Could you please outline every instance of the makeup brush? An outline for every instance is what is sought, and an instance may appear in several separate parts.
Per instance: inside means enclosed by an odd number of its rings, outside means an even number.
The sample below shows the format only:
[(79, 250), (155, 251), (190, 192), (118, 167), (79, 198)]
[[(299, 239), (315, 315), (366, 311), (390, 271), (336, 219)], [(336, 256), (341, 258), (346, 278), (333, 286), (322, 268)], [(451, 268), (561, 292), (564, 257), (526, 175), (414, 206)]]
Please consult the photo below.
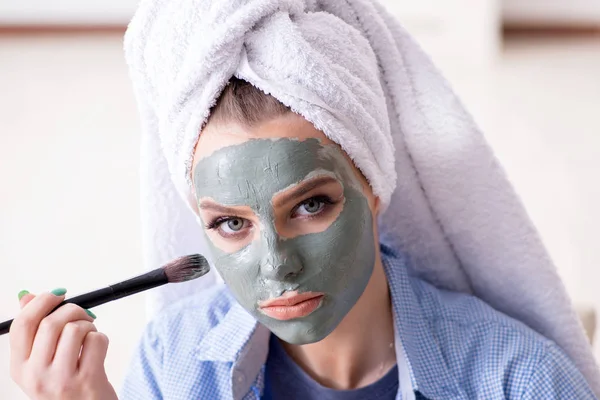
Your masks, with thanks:
[[(85, 309), (88, 309), (103, 304), (150, 289), (169, 283), (180, 283), (198, 278), (206, 274), (210, 268), (206, 258), (199, 254), (195, 254), (178, 258), (168, 263), (162, 267), (141, 275), (110, 286), (87, 293), (65, 300), (52, 310), (51, 313), (63, 305), (69, 303), (75, 304)], [(0, 335), (8, 333), (13, 320), (11, 320), (0, 323)]]

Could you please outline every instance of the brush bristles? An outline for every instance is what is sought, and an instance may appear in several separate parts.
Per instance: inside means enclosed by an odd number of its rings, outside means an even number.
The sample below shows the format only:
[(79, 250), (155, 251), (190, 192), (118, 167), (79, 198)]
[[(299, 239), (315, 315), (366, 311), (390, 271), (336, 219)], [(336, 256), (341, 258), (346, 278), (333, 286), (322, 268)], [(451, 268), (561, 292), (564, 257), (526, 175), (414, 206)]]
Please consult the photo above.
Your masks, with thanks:
[(163, 268), (168, 280), (171, 283), (178, 283), (187, 281), (198, 278), (206, 274), (210, 269), (209, 264), (205, 257), (199, 254), (194, 254), (175, 259), (167, 264)]

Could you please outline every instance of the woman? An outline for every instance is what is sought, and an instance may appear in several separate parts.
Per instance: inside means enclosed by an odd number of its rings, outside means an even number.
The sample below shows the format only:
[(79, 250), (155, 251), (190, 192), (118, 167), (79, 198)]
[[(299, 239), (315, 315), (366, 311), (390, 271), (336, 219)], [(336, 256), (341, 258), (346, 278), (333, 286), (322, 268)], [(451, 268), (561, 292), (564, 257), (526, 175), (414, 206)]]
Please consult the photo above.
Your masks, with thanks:
[[(558, 346), (473, 297), (440, 290), (408, 275), (404, 258), (379, 242), (376, 222), (380, 204), (367, 181), (345, 153), (313, 125), (274, 99), (248, 84), (234, 79), (220, 98), (198, 142), (194, 156), (194, 185), (201, 219), (216, 260), (215, 265), (228, 287), (182, 301), (164, 311), (148, 328), (128, 375), (122, 398), (212, 398), (395, 399), (400, 388), (409, 399), (414, 389), (416, 398), (594, 398), (587, 383)], [(102, 367), (107, 344), (103, 336), (96, 335), (90, 317), (75, 306), (65, 307), (40, 322), (49, 327), (37, 334), (33, 345), (16, 343), (15, 352), (33, 351), (27, 363), (45, 364), (80, 378), (48, 396), (35, 390), (52, 390), (52, 382), (42, 383), (50, 372), (41, 368), (42, 376), (21, 381), (26, 391), (37, 398), (115, 398)], [(28, 305), (19, 319), (37, 319), (62, 300), (63, 296), (43, 295)], [(76, 349), (83, 343), (83, 351), (78, 374)], [(34, 351), (44, 345), (44, 359)], [(11, 334), (17, 338), (22, 336), (18, 329)]]
[[(523, 324), (499, 312), (474, 296), (439, 289), (410, 274), (410, 261), (388, 236), (380, 237), (379, 216), (393, 204), (394, 183), (382, 168), (393, 159), (389, 138), (376, 132), (387, 128), (379, 118), (385, 115), (386, 89), (364, 90), (378, 85), (377, 62), (372, 52), (365, 62), (336, 69), (352, 83), (352, 90), (314, 97), (301, 91), (308, 86), (314, 91), (330, 83), (318, 80), (318, 65), (310, 64), (306, 74), (315, 78), (293, 93), (304, 101), (290, 106), (294, 102), (271, 80), (276, 96), (269, 95), (246, 80), (265, 84), (252, 73), (262, 48), (278, 32), (289, 40), (288, 21), (307, 37), (315, 37), (314, 21), (326, 22), (352, 36), (348, 47), (323, 49), (323, 54), (359, 56), (369, 46), (358, 34), (325, 14), (305, 15), (295, 9), (266, 21), (257, 13), (245, 38), (245, 48), (237, 75), (248, 79), (226, 77), (228, 85), (216, 95), (210, 93), (212, 74), (201, 81), (203, 91), (192, 91), (186, 82), (171, 96), (151, 96), (149, 114), (162, 121), (161, 132), (188, 132), (172, 143), (165, 133), (161, 135), (170, 170), (176, 172), (180, 192), (192, 194), (192, 205), (202, 225), (215, 267), (227, 285), (179, 301), (158, 314), (148, 327), (137, 350), (120, 398), (285, 399), (455, 398), (595, 399), (584, 377), (560, 347)], [(11, 332), (14, 378), (32, 398), (116, 398), (102, 365), (107, 346), (106, 338), (95, 332), (90, 316), (77, 307), (64, 307), (46, 318), (42, 317), (64, 298), (62, 292), (38, 296), (26, 295), (21, 301), (27, 304)], [(160, 81), (181, 83), (168, 75), (193, 70), (222, 70), (188, 62), (160, 72), (145, 89), (159, 95)], [(156, 70), (157, 54), (141, 51), (139, 59), (146, 75)], [(215, 21), (222, 22), (217, 11), (232, 12), (234, 2), (222, 2), (210, 9)], [(201, 132), (189, 120), (201, 119), (204, 105), (210, 104)], [(171, 23), (174, 15), (150, 5), (140, 13), (149, 15), (163, 11)], [(233, 29), (241, 23), (236, 17), (256, 14), (245, 12), (231, 15)], [(219, 52), (212, 53), (199, 45), (191, 48), (229, 60)], [(301, 107), (304, 103), (318, 104), (318, 112)], [(350, 96), (361, 93), (352, 107), (346, 105)], [(276, 7), (302, 2), (270, 2)], [(351, 4), (358, 9), (368, 4), (357, 0)], [(185, 154), (185, 145), (193, 144), (193, 153)], [(200, 45), (225, 52), (222, 46)], [(253, 10), (271, 14), (259, 5)]]

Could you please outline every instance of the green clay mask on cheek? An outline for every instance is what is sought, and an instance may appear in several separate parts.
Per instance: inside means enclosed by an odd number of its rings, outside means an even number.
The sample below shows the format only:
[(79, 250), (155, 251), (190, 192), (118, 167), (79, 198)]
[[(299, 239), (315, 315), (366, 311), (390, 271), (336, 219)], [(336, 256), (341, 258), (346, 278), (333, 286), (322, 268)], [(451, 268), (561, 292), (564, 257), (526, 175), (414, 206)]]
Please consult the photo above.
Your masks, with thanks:
[[(322, 145), (318, 139), (297, 140), (283, 138), (250, 140), (244, 143), (223, 148), (200, 160), (194, 169), (194, 183), (198, 201), (208, 198), (222, 206), (244, 206), (250, 208), (259, 222), (254, 228), (260, 232), (245, 247), (233, 252), (226, 252), (208, 240), (215, 266), (239, 303), (259, 321), (285, 342), (303, 344), (320, 341), (333, 331), (361, 296), (371, 276), (375, 260), (375, 249), (372, 214), (360, 183), (349, 162), (335, 145)], [(342, 209), (333, 222), (320, 232), (297, 235), (290, 238), (282, 237), (276, 226), (273, 197), (307, 180), (322, 176), (333, 177), (343, 188)], [(259, 303), (294, 291), (300, 293), (322, 293), (318, 307), (305, 316), (284, 320), (271, 317), (259, 308)]]

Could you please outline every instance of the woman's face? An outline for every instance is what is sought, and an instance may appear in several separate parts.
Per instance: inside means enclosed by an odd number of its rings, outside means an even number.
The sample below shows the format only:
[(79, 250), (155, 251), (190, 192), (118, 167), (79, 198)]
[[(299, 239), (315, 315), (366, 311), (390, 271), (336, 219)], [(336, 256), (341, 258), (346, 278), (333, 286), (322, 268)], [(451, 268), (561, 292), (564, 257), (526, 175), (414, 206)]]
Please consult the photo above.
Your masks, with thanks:
[(293, 113), (250, 128), (234, 124), (207, 125), (201, 134), (194, 157), (193, 180), (198, 209), (211, 248), (215, 266), (241, 305), (280, 338), (290, 343), (305, 344), (322, 340), (340, 323), (362, 294), (372, 274), (376, 251), (375, 219), (378, 203), (366, 181), (339, 146), (329, 140), (309, 122)]

